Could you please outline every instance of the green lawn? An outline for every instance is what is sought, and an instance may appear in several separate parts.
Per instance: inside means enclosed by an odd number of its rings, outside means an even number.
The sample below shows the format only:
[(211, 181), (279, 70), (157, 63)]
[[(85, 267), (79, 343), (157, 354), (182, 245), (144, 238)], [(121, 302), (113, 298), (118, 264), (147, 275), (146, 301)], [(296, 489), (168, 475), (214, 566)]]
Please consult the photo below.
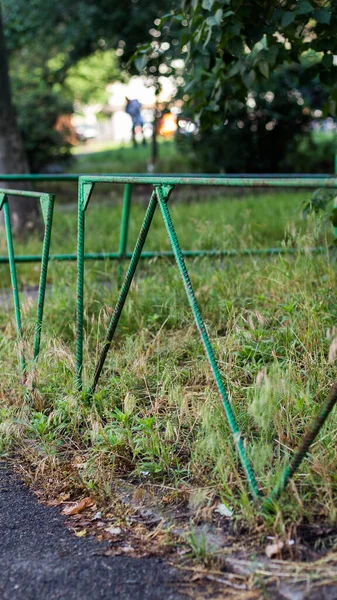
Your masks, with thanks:
[[(73, 163), (69, 171), (77, 173), (140, 173), (148, 171), (148, 166), (151, 160), (151, 142), (148, 142), (146, 146), (140, 145), (133, 147), (131, 143), (123, 146), (118, 146), (110, 142), (94, 143), (87, 146), (80, 146), (75, 149), (73, 156)], [(173, 141), (165, 141), (158, 139), (158, 161), (156, 167), (156, 172), (161, 173), (179, 172), (181, 173), (189, 171), (189, 166), (184, 155), (179, 152)]]
[[(235, 514), (253, 523), (256, 512), (250, 502), (217, 391), (196, 330), (177, 269), (171, 261), (155, 259), (142, 264), (130, 292), (104, 372), (92, 402), (74, 390), (76, 271), (74, 263), (50, 263), (41, 354), (38, 365), (37, 385), (29, 400), (23, 396), (20, 384), (13, 317), (3, 308), (0, 313), (0, 324), (3, 334), (0, 344), (0, 364), (3, 375), (0, 384), (0, 446), (2, 453), (20, 452), (37, 468), (48, 468), (56, 479), (61, 473), (71, 486), (82, 486), (102, 497), (108, 495), (113, 476), (135, 479), (143, 476), (150, 482), (168, 485), (179, 492), (182, 486), (191, 490), (202, 488), (233, 507)], [(270, 491), (335, 379), (333, 344), (336, 336), (336, 270), (333, 255), (312, 255), (305, 249), (317, 245), (327, 246), (332, 232), (319, 216), (302, 220), (301, 208), (311, 193), (290, 191), (273, 193), (217, 195), (189, 190), (172, 197), (172, 214), (183, 249), (265, 248), (280, 245), (303, 249), (303, 254), (188, 260), (188, 268), (238, 421), (244, 433), (246, 448), (264, 493)], [(332, 415), (281, 501), (278, 527), (281, 532), (284, 521), (336, 519), (336, 414)], [(85, 263), (85, 381), (88, 386), (120, 284), (121, 266), (107, 261)], [(121, 209), (119, 192), (102, 185), (96, 189), (87, 213), (86, 246), (87, 251), (117, 251)], [(76, 248), (76, 208), (57, 206), (51, 252), (74, 252)], [(143, 186), (135, 190), (130, 226), (130, 250), (134, 244), (149, 193)], [(158, 211), (145, 249), (168, 250), (169, 245)], [(35, 309), (33, 300), (23, 302), (26, 345), (29, 352)], [(20, 284), (35, 284), (38, 278), (38, 266), (19, 265)], [(17, 243), (18, 252), (38, 253), (41, 243), (33, 239), (24, 247)], [(8, 267), (0, 266), (2, 288), (9, 286)]]
[[(66, 169), (65, 174), (83, 174), (88, 173), (92, 174), (113, 173), (147, 173), (151, 154), (150, 143), (145, 146), (139, 145), (135, 148), (130, 144), (123, 146), (117, 146), (110, 141), (105, 143), (93, 143), (79, 146), (74, 149), (70, 165)], [(184, 154), (178, 151), (173, 141), (158, 141), (158, 161), (154, 172), (161, 173), (185, 173), (190, 172), (191, 168)], [(71, 204), (77, 201), (77, 182), (48, 182), (48, 191), (56, 194), (59, 203)], [(42, 182), (35, 185), (38, 190), (45, 191), (47, 185)]]

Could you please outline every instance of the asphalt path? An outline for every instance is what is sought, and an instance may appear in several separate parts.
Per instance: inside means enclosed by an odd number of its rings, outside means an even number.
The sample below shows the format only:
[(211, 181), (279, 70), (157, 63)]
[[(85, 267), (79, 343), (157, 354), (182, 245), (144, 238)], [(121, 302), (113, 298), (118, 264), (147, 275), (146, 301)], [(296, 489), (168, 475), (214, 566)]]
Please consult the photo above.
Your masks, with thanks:
[(64, 526), (64, 518), (57, 508), (40, 505), (36, 498), (9, 470), (5, 463), (0, 463), (0, 600), (118, 600), (181, 600), (192, 597), (186, 591), (186, 579), (182, 572), (172, 567), (161, 558), (133, 558), (125, 556), (103, 556), (108, 545), (93, 538), (77, 538)]

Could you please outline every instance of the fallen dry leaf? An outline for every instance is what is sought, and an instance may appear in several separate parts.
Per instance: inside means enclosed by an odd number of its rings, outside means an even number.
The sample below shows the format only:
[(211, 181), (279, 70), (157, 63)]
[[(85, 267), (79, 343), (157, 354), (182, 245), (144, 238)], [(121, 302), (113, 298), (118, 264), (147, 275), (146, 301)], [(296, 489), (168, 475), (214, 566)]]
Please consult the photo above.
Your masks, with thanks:
[(120, 551), (124, 553), (126, 553), (133, 552), (134, 550), (134, 549), (131, 545), (127, 545), (125, 546), (120, 548)]
[(280, 553), (284, 546), (284, 542), (280, 541), (279, 541), (272, 544), (267, 545), (265, 549), (265, 553), (268, 558), (271, 558), (276, 555)]
[(87, 532), (87, 530), (85, 529), (78, 531), (75, 532), (75, 536), (80, 537), (85, 537), (85, 536)]
[(94, 501), (93, 499), (89, 497), (85, 497), (79, 502), (74, 505), (69, 506), (65, 507), (62, 511), (62, 514), (64, 514), (68, 516), (73, 515), (75, 515), (81, 512), (85, 509), (94, 505)]
[(112, 535), (117, 535), (121, 534), (122, 531), (120, 527), (112, 526), (110, 527), (105, 529), (105, 531)]
[(144, 489), (144, 488), (139, 487), (134, 491), (133, 496), (133, 501), (137, 504), (143, 504), (145, 500), (146, 493)]

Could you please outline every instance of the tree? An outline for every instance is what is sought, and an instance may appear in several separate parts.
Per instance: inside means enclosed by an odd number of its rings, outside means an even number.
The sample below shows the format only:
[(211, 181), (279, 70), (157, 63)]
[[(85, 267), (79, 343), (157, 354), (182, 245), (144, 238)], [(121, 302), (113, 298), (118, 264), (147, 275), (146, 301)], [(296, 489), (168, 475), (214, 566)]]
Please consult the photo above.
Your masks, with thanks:
[(17, 113), (17, 118), (20, 130), (23, 137), (29, 167), (32, 172), (39, 172), (52, 163), (60, 164), (69, 160), (71, 145), (70, 141), (73, 137), (73, 132), (65, 127), (61, 128), (55, 126), (60, 116), (69, 115), (73, 112), (75, 103), (77, 110), (83, 104), (100, 102), (104, 103), (107, 99), (106, 84), (121, 76), (114, 50), (99, 51), (88, 57), (82, 59), (75, 65), (69, 68), (67, 75), (62, 83), (54, 82), (52, 76), (59, 66), (58, 58), (48, 60), (48, 68), (51, 74), (46, 77), (43, 59), (38, 49), (22, 59), (21, 53), (15, 53), (11, 61), (11, 78), (13, 97)]
[[(21, 174), (28, 173), (28, 164), (25, 153), (22, 138), (18, 128), (15, 112), (12, 101), (8, 70), (6, 49), (3, 31), (1, 8), (0, 10), (0, 87), (1, 91), (0, 98), (0, 173), (14, 173)], [(35, 201), (27, 198), (23, 201), (19, 198), (10, 198), (13, 230), (23, 234), (25, 230), (32, 228), (34, 224), (38, 222), (38, 208)], [(8, 187), (3, 182), (1, 187)]]
[[(171, 65), (179, 55), (185, 65), (180, 96), (184, 101), (184, 111), (198, 123), (198, 133), (190, 138), (181, 136), (178, 141), (200, 159), (198, 167), (207, 170), (273, 172), (286, 166), (285, 157), (296, 145), (298, 134), (306, 136), (310, 144), (308, 125), (317, 114), (335, 114), (337, 95), (337, 71), (333, 58), (337, 51), (337, 3), (327, 0), (179, 0), (180, 8), (164, 16), (159, 25), (161, 48), (166, 40), (170, 42), (173, 30), (177, 45), (168, 44), (169, 48), (160, 57), (162, 64)], [(144, 72), (150, 73), (153, 57), (157, 52), (156, 41), (152, 40), (138, 49), (136, 55), (138, 63)]]
[(119, 67), (115, 50), (103, 50), (101, 49), (89, 56), (81, 59), (68, 70), (62, 89), (63, 93), (68, 97), (69, 101), (75, 102), (81, 105), (87, 105), (91, 103), (105, 104), (108, 99), (108, 94), (105, 87), (114, 80), (123, 80), (126, 76)]
[(294, 172), (308, 172), (319, 167), (320, 172), (333, 170), (333, 140), (329, 140), (329, 150), (323, 161), (318, 161), (317, 151), (312, 151), (312, 159), (304, 162), (296, 158), (299, 147), (307, 149), (308, 155), (313, 143), (311, 125), (314, 114), (319, 114), (328, 96), (327, 90), (318, 83), (313, 82), (308, 86), (299, 86), (302, 68), (294, 65), (292, 67), (282, 66), (273, 71), (268, 79), (255, 84), (246, 101), (239, 101), (232, 105), (223, 124), (212, 124), (207, 128), (197, 130), (193, 135), (187, 136), (182, 133), (178, 134), (177, 141), (182, 152), (189, 155), (190, 163), (205, 172), (254, 173), (275, 173), (279, 171)]
[[(121, 4), (103, 0), (94, 2), (79, 0), (61, 0), (57, 2), (50, 0), (2, 0), (4, 24), (13, 90), (13, 103), (10, 94), (8, 68), (3, 32), (1, 39), (1, 99), (0, 103), (1, 153), (0, 171), (22, 173), (41, 168), (49, 156), (62, 157), (68, 153), (67, 144), (54, 129), (57, 118), (74, 99), (70, 95), (72, 84), (79, 74), (74, 68), (81, 60), (103, 51), (115, 49), (123, 68), (139, 42), (150, 28), (158, 15), (168, 10), (169, 0), (164, 0), (159, 10), (155, 1), (127, 0)], [(18, 131), (17, 123), (24, 138), (24, 148)], [(111, 64), (113, 74), (116, 75), (116, 61)], [(31, 218), (21, 216), (28, 224), (33, 222)], [(14, 107), (18, 116), (16, 121)], [(29, 201), (23, 205), (28, 207)]]
[(303, 67), (300, 72), (299, 85), (307, 84), (315, 79), (330, 88), (330, 97), (325, 106), (325, 114), (336, 111), (337, 91), (337, 68), (334, 64), (334, 56), (337, 52), (337, 3), (331, 0), (183, 0), (180, 13), (168, 15), (162, 20), (162, 29), (172, 22), (181, 24), (180, 48), (185, 60), (185, 76), (188, 82), (188, 92), (194, 112), (199, 114), (201, 125), (206, 126), (211, 123), (222, 123), (237, 101), (246, 102), (250, 90), (265, 80), (269, 79), (270, 73), (282, 65), (295, 65)]
[[(58, 116), (71, 111), (73, 101), (84, 100), (89, 93), (97, 97), (99, 87), (118, 77), (145, 31), (150, 30), (158, 11), (156, 3), (136, 0), (127, 0), (122, 7), (117, 4), (112, 6), (107, 0), (98, 0), (95, 4), (81, 0), (65, 0), (56, 3), (49, 0), (33, 0), (28, 3), (23, 0), (3, 0), (6, 39), (9, 52), (14, 103), (17, 110), (19, 126), (23, 136), (30, 168), (35, 171), (40, 169), (52, 159), (61, 159), (69, 154), (69, 144), (54, 128)], [(167, 11), (168, 0), (163, 3), (163, 9)], [(94, 69), (89, 79), (88, 74), (90, 69)]]
[(71, 67), (84, 57), (89, 56), (99, 50), (118, 48), (123, 51), (119, 54), (125, 62), (134, 52), (138, 43), (144, 40), (144, 36), (153, 25), (154, 20), (164, 14), (173, 4), (168, 0), (163, 0), (159, 9), (156, 0), (126, 0), (122, 3), (112, 3), (108, 0), (98, 0), (94, 3), (87, 0), (61, 0), (57, 2), (50, 0), (32, 0), (28, 3), (24, 0), (3, 0), (8, 48), (10, 53), (28, 49), (41, 50), (41, 44), (48, 60), (57, 57), (59, 61), (58, 69), (53, 70), (52, 77), (62, 81)]

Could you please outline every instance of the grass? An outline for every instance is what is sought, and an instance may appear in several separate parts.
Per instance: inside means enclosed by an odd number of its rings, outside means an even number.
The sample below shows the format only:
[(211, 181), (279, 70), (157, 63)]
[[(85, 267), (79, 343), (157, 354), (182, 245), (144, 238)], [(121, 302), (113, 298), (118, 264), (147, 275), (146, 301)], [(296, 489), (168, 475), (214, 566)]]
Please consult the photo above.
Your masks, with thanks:
[[(0, 385), (0, 446), (2, 454), (19, 453), (39, 470), (48, 469), (56, 479), (61, 473), (70, 488), (83, 488), (108, 499), (115, 476), (169, 486), (177, 491), (205, 489), (233, 509), (234, 517), (254, 524), (259, 511), (251, 504), (212, 376), (192, 319), (177, 269), (171, 261), (156, 259), (142, 264), (131, 289), (101, 381), (92, 402), (74, 390), (76, 272), (74, 264), (50, 263), (41, 353), (37, 369), (37, 385), (28, 402), (23, 396), (18, 369), (14, 322), (5, 307), (1, 311), (0, 365), (3, 375)], [(336, 337), (336, 269), (332, 254), (312, 256), (306, 249), (313, 245), (328, 245), (332, 234), (321, 217), (301, 218), (301, 206), (308, 197), (308, 192), (284, 192), (210, 197), (186, 190), (172, 206), (172, 215), (183, 248), (262, 248), (279, 245), (302, 248), (302, 254), (267, 257), (260, 256), (229, 259), (197, 259), (188, 262), (191, 278), (250, 457), (262, 491), (269, 493), (335, 379), (333, 344)], [(279, 504), (277, 527), (281, 530), (287, 522), (336, 520), (336, 417), (334, 413), (319, 435), (309, 455)], [(86, 263), (85, 290), (85, 383), (89, 384), (122, 276), (119, 265), (107, 262)], [(120, 213), (116, 192), (98, 185), (87, 213), (86, 251), (112, 251), (118, 248)], [(55, 216), (52, 252), (75, 252), (76, 209), (58, 207)], [(158, 211), (145, 249), (170, 249)], [(144, 211), (144, 188), (138, 188), (138, 200), (131, 209), (130, 249), (134, 243)], [(36, 306), (29, 298), (23, 305), (26, 346), (29, 352)], [(18, 265), (21, 285), (37, 283), (38, 267)], [(17, 250), (36, 253), (41, 243), (33, 239), (24, 247), (17, 243)], [(8, 267), (1, 266), (2, 287), (8, 287)]]
[[(113, 143), (109, 142), (101, 143), (94, 142), (87, 146), (80, 146), (75, 149), (74, 156), (76, 159), (70, 169), (70, 172), (93, 173), (139, 173), (146, 172), (151, 159), (151, 141), (149, 141), (146, 146), (140, 145), (135, 147), (130, 143), (123, 146), (117, 146)], [(156, 167), (156, 171), (160, 173), (180, 172), (181, 173), (189, 171), (185, 156), (177, 150), (175, 143), (171, 141), (164, 141), (158, 138), (158, 161)]]
[[(112, 142), (98, 143), (93, 142), (87, 145), (81, 145), (74, 149), (71, 163), (66, 170), (66, 174), (75, 174), (132, 173), (147, 173), (151, 154), (151, 147), (149, 143), (145, 146), (139, 144), (136, 148), (129, 144), (118, 146)], [(162, 141), (158, 140), (158, 161), (156, 167), (156, 173), (190, 173), (191, 167), (185, 155), (178, 151), (173, 141)], [(77, 182), (48, 182), (48, 191), (56, 194), (59, 203), (74, 203), (77, 199)], [(36, 185), (37, 190), (46, 191), (46, 184), (42, 182)], [(114, 192), (110, 190), (110, 196), (116, 195), (116, 188)]]

